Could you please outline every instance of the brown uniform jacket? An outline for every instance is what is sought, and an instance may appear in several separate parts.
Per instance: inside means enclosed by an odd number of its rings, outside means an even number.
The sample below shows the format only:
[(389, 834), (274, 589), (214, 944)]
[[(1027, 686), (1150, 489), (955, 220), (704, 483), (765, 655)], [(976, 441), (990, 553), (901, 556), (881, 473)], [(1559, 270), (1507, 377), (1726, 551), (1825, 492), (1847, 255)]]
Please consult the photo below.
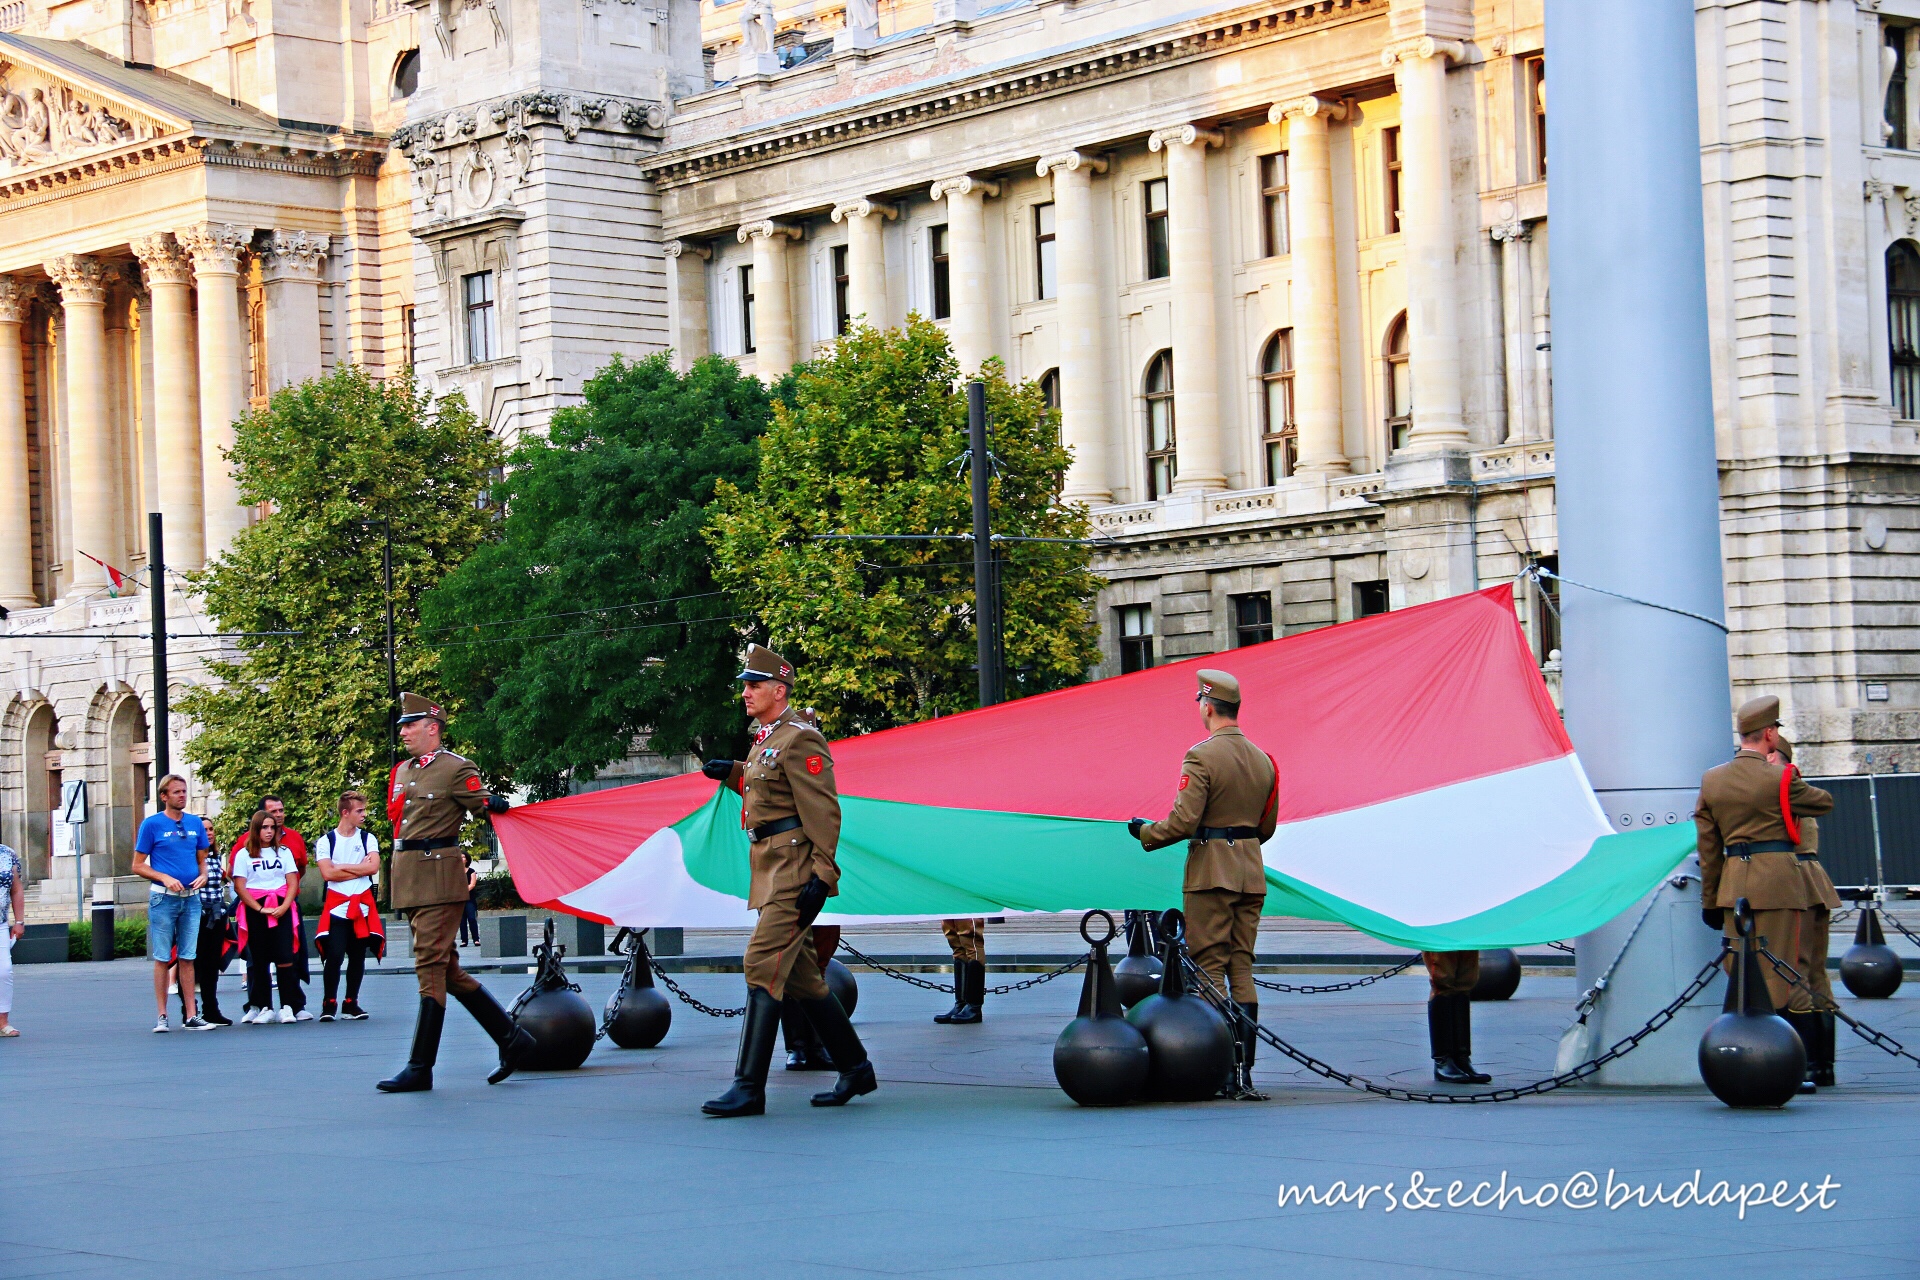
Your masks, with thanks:
[(1837, 910), (1843, 905), (1830, 877), (1818, 857), (1819, 839), (1817, 819), (1809, 817), (1799, 820), (1801, 840), (1796, 852), (1802, 868), (1809, 876), (1817, 901), (1831, 910)]
[[(1740, 750), (1731, 761), (1711, 769), (1703, 776), (1696, 810), (1697, 848), (1702, 870), (1702, 906), (1732, 907), (1744, 896), (1755, 910), (1805, 909), (1818, 903), (1814, 880), (1792, 851), (1753, 854), (1746, 859), (1726, 854), (1726, 845), (1746, 842), (1785, 841), (1789, 838), (1779, 802), (1783, 767), (1769, 764), (1759, 752)], [(1809, 785), (1795, 773), (1788, 798), (1796, 820), (1830, 812), (1833, 806), (1832, 794)]]
[(390, 903), (396, 910), (465, 901), (468, 895), (465, 856), (457, 843), (429, 850), (400, 848), (400, 842), (456, 838), (467, 816), (483, 809), (488, 795), (472, 761), (443, 749), (427, 759), (410, 759), (400, 764), (393, 777), (390, 801), (401, 801), (390, 879)]
[(1218, 889), (1263, 896), (1267, 890), (1260, 844), (1273, 835), (1277, 821), (1276, 773), (1272, 761), (1235, 726), (1224, 726), (1189, 750), (1184, 760), (1176, 803), (1165, 820), (1147, 825), (1140, 834), (1143, 847), (1150, 851), (1190, 838), (1201, 828), (1249, 827), (1260, 831), (1259, 839), (1215, 839), (1189, 846), (1182, 891), (1190, 892)]
[(743, 823), (750, 829), (797, 816), (803, 825), (752, 843), (749, 907), (756, 909), (775, 901), (794, 897), (815, 874), (829, 886), (829, 896), (837, 895), (839, 871), (835, 857), (841, 825), (841, 812), (829, 746), (820, 732), (789, 707), (745, 762), (736, 762), (726, 784), (743, 794)]

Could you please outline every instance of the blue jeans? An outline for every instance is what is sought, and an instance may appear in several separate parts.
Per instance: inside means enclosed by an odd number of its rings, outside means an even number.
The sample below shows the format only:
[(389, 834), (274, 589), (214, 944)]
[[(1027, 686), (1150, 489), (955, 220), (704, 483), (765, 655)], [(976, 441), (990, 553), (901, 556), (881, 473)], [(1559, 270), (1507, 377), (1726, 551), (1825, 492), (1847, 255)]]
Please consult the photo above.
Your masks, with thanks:
[(196, 958), (202, 902), (197, 892), (181, 897), (173, 896), (157, 886), (150, 891), (148, 919), (149, 949), (150, 959), (157, 963), (166, 963), (173, 960), (192, 961)]

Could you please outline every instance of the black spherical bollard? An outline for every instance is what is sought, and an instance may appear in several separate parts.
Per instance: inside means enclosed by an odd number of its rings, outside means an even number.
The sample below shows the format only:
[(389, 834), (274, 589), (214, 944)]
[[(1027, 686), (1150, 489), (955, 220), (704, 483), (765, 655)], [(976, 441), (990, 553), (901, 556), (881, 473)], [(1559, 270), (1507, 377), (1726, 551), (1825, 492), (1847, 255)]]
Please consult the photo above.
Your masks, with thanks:
[(646, 1049), (658, 1045), (669, 1031), (672, 1018), (672, 1004), (653, 983), (651, 959), (639, 934), (632, 933), (632, 951), (620, 986), (607, 1002), (605, 1023), (608, 1038), (621, 1049)]
[[(1151, 1059), (1145, 1038), (1121, 1014), (1114, 973), (1109, 963), (1105, 944), (1113, 938), (1113, 921), (1106, 912), (1094, 911), (1083, 917), (1081, 931), (1094, 951), (1085, 978), (1077, 1017), (1060, 1034), (1053, 1049), (1053, 1066), (1057, 1082), (1070, 1098), (1082, 1106), (1114, 1106), (1138, 1100), (1146, 1089)], [(1108, 925), (1107, 937), (1096, 942), (1088, 933), (1088, 924), (1098, 914)]]
[(1233, 1074), (1234, 1038), (1227, 1021), (1206, 1000), (1185, 991), (1178, 912), (1167, 912), (1171, 927), (1163, 928), (1163, 980), (1159, 992), (1140, 1001), (1127, 1013), (1127, 1019), (1144, 1037), (1151, 1053), (1146, 1097), (1159, 1101), (1196, 1101), (1214, 1098)]
[(538, 962), (534, 982), (521, 997), (513, 1010), (514, 1024), (530, 1032), (537, 1042), (535, 1049), (521, 1059), (520, 1067), (533, 1071), (570, 1070), (578, 1068), (592, 1051), (598, 1029), (592, 1008), (567, 978), (562, 961), (566, 948), (554, 944), (554, 923), (551, 917), (546, 921), (544, 941), (533, 949)]
[(1128, 912), (1128, 952), (1112, 970), (1120, 1004), (1129, 1008), (1158, 991), (1163, 978), (1163, 965), (1151, 950), (1147, 912)]
[(1798, 1093), (1806, 1068), (1806, 1050), (1795, 1030), (1778, 1015), (1731, 1012), (1721, 1014), (1705, 1032), (1698, 1050), (1699, 1070), (1712, 1093), (1728, 1106), (1738, 1108), (1782, 1107)]
[(830, 959), (827, 964), (823, 975), (831, 992), (849, 1018), (854, 1013), (858, 1000), (858, 985), (854, 975), (846, 966), (836, 959)]
[(1839, 967), (1842, 982), (1855, 997), (1866, 999), (1885, 999), (1895, 994), (1903, 982), (1904, 974), (1901, 959), (1886, 943), (1875, 909), (1866, 905), (1862, 910), (1853, 945), (1843, 955)]
[(1503, 948), (1479, 951), (1479, 976), (1469, 998), (1474, 1001), (1503, 1001), (1511, 998), (1520, 984), (1522, 973), (1518, 958), (1514, 950)]

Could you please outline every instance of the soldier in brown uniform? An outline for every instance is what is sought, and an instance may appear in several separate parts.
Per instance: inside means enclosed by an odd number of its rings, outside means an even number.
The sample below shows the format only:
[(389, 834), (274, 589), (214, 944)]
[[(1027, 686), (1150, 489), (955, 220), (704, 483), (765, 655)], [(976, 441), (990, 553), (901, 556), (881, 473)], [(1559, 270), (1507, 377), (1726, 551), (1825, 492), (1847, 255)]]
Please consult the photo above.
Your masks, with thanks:
[[(1796, 966), (1805, 953), (1809, 912), (1820, 902), (1813, 878), (1797, 855), (1799, 820), (1831, 811), (1832, 794), (1806, 784), (1791, 767), (1767, 762), (1780, 743), (1779, 699), (1771, 696), (1749, 700), (1735, 713), (1741, 747), (1732, 760), (1707, 771), (1702, 780), (1695, 816), (1698, 854), (1702, 872), (1702, 918), (1708, 926), (1738, 937), (1732, 908), (1744, 897), (1754, 911), (1754, 931), (1773, 955)], [(1819, 1024), (1808, 992), (1780, 975), (1763, 957), (1760, 966), (1772, 1005), (1792, 1024), (1810, 1050), (1819, 1040)]]
[[(1798, 820), (1800, 839), (1794, 855), (1811, 880), (1817, 904), (1806, 913), (1802, 948), (1792, 963), (1804, 976), (1810, 989), (1816, 1042), (1807, 1043), (1809, 1059), (1807, 1079), (1817, 1086), (1835, 1086), (1834, 1066), (1836, 1021), (1833, 1011), (1837, 1008), (1827, 968), (1832, 913), (1843, 904), (1819, 857), (1818, 819), (1810, 816)], [(1793, 745), (1784, 738), (1779, 738), (1776, 751), (1768, 756), (1769, 763), (1793, 767)]]
[(1475, 1069), (1471, 1060), (1471, 993), (1479, 978), (1479, 951), (1421, 952), (1431, 982), (1428, 1009), (1430, 1052), (1434, 1066), (1434, 1079), (1440, 1083), (1490, 1083), (1491, 1076)]
[(1128, 829), (1149, 851), (1188, 841), (1182, 899), (1192, 960), (1221, 991), (1229, 991), (1244, 1015), (1237, 1030), (1236, 1071), (1222, 1095), (1244, 1100), (1266, 1100), (1252, 1085), (1259, 1001), (1251, 974), (1258, 924), (1267, 891), (1261, 843), (1272, 836), (1277, 823), (1278, 769), (1270, 757), (1245, 737), (1237, 724), (1242, 692), (1235, 677), (1221, 670), (1198, 671), (1202, 721), (1209, 736), (1186, 752), (1174, 807), (1163, 822), (1131, 819)]
[(835, 860), (841, 817), (829, 746), (812, 722), (789, 705), (794, 668), (776, 653), (757, 645), (750, 647), (742, 674), (744, 707), (757, 724), (748, 761), (708, 760), (702, 772), (740, 792), (751, 851), (750, 906), (761, 913), (743, 958), (748, 998), (733, 1086), (723, 1096), (702, 1105), (707, 1114), (724, 1117), (765, 1114), (765, 1088), (783, 998), (793, 997), (814, 1027), (839, 1073), (834, 1088), (811, 1097), (814, 1106), (840, 1106), (877, 1088), (876, 1076), (856, 1031), (826, 983), (812, 941), (811, 926), (827, 899), (837, 893), (839, 870)]
[(459, 1000), (499, 1048), (499, 1065), (487, 1078), (490, 1085), (505, 1080), (537, 1042), (529, 1032), (518, 1027), (489, 991), (457, 964), (456, 934), (467, 900), (466, 863), (457, 834), (467, 817), (484, 809), (497, 813), (508, 810), (506, 798), (487, 794), (472, 761), (443, 749), (444, 712), (427, 698), (405, 692), (401, 703), (400, 735), (410, 757), (394, 767), (388, 790), (388, 810), (395, 836), (390, 877), (390, 905), (409, 914), (420, 1005), (408, 1064), (396, 1075), (377, 1084), (383, 1092), (429, 1091), (449, 993)]
[(942, 1024), (977, 1024), (983, 1021), (986, 970), (984, 946), (985, 919), (953, 919), (942, 920), (942, 930), (954, 958), (955, 1002), (951, 1010), (934, 1016), (934, 1022)]

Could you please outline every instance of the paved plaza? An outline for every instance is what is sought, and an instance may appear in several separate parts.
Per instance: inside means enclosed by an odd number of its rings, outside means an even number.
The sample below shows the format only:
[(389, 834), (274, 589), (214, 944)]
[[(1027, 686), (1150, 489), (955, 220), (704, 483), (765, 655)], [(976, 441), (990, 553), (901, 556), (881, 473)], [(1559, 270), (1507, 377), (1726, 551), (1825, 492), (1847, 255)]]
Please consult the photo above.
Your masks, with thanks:
[[(603, 1040), (581, 1071), (484, 1084), (492, 1051), (463, 1013), (452, 1012), (433, 1094), (385, 1097), (371, 1087), (404, 1060), (415, 996), (403, 964), (368, 978), (370, 1021), (151, 1035), (149, 968), (141, 961), (22, 967), (15, 1011), (24, 1036), (0, 1043), (7, 1158), (0, 1176), (0, 1277), (568, 1277), (933, 1277), (978, 1280), (1224, 1276), (1698, 1276), (1706, 1266), (1760, 1276), (1911, 1277), (1920, 1267), (1911, 1196), (1920, 1176), (1920, 1070), (1844, 1036), (1838, 1089), (1769, 1113), (1733, 1113), (1701, 1090), (1625, 1094), (1572, 1090), (1528, 1101), (1471, 1107), (1415, 1105), (1357, 1095), (1266, 1054), (1257, 1075), (1272, 1102), (1078, 1109), (1053, 1084), (1049, 1053), (1078, 996), (1077, 976), (990, 1001), (984, 1026), (936, 1028), (940, 996), (863, 972), (856, 1022), (880, 1071), (881, 1091), (838, 1112), (806, 1105), (826, 1077), (775, 1071), (766, 1118), (718, 1122), (697, 1112), (728, 1080), (738, 1027), (676, 1005), (671, 1034), (656, 1051), (619, 1051)], [(1424, 979), (1407, 975), (1353, 993), (1265, 997), (1263, 1018), (1301, 1046), (1344, 1068), (1411, 1085), (1425, 1084)], [(1715, 1184), (1836, 1183), (1823, 1208), (1719, 1207), (1445, 1207), (1448, 1182), (1539, 1191), (1589, 1170), (1600, 1183), (1672, 1187), (1700, 1169), (1703, 1196)], [(1504, 1084), (1546, 1076), (1575, 991), (1571, 976), (1529, 976), (1511, 1003), (1476, 1006), (1476, 1058)], [(1910, 1045), (1920, 1044), (1920, 1001), (1912, 984), (1895, 1001), (1847, 1005)], [(1278, 1207), (1282, 1186), (1394, 1185), (1359, 1205)], [(739, 975), (690, 972), (678, 980), (708, 1003), (738, 1004)], [(585, 997), (600, 1007), (616, 976), (578, 974)], [(1440, 1191), (1430, 1209), (1401, 1204), (1415, 1176)], [(504, 973), (484, 979), (507, 1002), (529, 979)]]

